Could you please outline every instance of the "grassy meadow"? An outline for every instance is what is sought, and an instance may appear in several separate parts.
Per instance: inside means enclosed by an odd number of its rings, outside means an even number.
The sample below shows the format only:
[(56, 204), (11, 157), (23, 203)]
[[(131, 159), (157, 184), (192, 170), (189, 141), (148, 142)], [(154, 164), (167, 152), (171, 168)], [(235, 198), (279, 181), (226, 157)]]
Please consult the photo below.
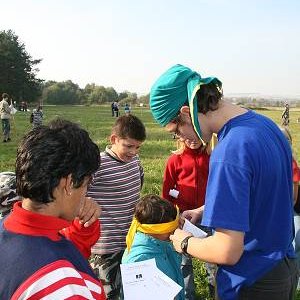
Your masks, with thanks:
[[(148, 108), (135, 107), (132, 112), (136, 115), (144, 122), (147, 132), (147, 139), (141, 149), (140, 156), (145, 172), (145, 180), (142, 194), (153, 193), (161, 194), (161, 189), (162, 179), (165, 161), (170, 154), (171, 150), (175, 149), (175, 143), (170, 134), (166, 132), (158, 125), (154, 121)], [(44, 124), (56, 117), (64, 118), (78, 123), (89, 132), (92, 139), (97, 143), (101, 150), (104, 150), (105, 146), (108, 142), (108, 137), (115, 118), (111, 116), (110, 106), (44, 106)], [(5, 171), (14, 171), (14, 167), (17, 147), (18, 143), (24, 134), (31, 129), (31, 125), (29, 121), (30, 112), (17, 112), (14, 117), (11, 123), (12, 128), (11, 133), (11, 137), (12, 141), (8, 143), (0, 143), (0, 172)], [(300, 110), (297, 111), (292, 109), (290, 111), (290, 129), (293, 139), (293, 151), (299, 163), (300, 123), (295, 122), (300, 116)], [(201, 262), (194, 260), (196, 272), (195, 277), (197, 288), (197, 299), (209, 299), (205, 278), (205, 271)], [(277, 124), (281, 124), (281, 114), (284, 109), (270, 109), (260, 110), (257, 112), (269, 117), (274, 120)], [(300, 296), (296, 299), (300, 299)]]

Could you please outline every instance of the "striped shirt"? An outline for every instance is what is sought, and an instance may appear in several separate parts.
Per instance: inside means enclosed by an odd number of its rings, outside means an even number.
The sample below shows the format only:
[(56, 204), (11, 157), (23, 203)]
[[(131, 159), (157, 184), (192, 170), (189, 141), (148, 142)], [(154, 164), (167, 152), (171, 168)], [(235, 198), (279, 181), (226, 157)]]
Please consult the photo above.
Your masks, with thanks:
[(43, 111), (41, 110), (34, 109), (32, 113), (33, 113), (33, 123), (32, 121), (34, 127), (40, 126), (42, 125), (43, 117)]
[(139, 199), (144, 176), (143, 169), (137, 155), (131, 161), (127, 162), (122, 161), (115, 157), (111, 150), (107, 147), (105, 151), (101, 153), (101, 165), (99, 169), (95, 174), (86, 196), (92, 197), (100, 205), (101, 209), (100, 224), (101, 222), (101, 237), (92, 249), (92, 254), (105, 254), (118, 252), (126, 249), (126, 236), (132, 220), (136, 203)]

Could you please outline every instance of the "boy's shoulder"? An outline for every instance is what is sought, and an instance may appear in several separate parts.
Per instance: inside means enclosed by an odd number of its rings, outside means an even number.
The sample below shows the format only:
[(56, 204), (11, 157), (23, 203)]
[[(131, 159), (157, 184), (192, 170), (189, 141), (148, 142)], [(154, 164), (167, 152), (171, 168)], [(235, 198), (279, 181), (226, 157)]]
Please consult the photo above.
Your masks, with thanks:
[(103, 164), (103, 163), (112, 161), (116, 160), (106, 151), (101, 151), (100, 153), (100, 157), (101, 161), (100, 168), (101, 170), (101, 168)]
[(101, 157), (107, 156), (108, 155), (106, 151), (101, 151), (100, 154)]
[(176, 152), (174, 153), (175, 152), (171, 153), (167, 160), (169, 164), (170, 163), (175, 163), (179, 161), (179, 159), (180, 161), (182, 157), (182, 153), (177, 152), (176, 154)]

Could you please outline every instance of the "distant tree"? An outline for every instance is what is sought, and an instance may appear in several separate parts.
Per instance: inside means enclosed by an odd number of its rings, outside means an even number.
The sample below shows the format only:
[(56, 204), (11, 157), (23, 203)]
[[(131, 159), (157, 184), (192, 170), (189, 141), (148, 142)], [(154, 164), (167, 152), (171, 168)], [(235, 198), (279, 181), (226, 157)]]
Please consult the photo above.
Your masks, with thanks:
[(57, 82), (53, 80), (49, 80), (45, 82), (44, 81), (42, 88), (43, 86), (43, 89), (48, 87), (57, 83)]
[(103, 86), (98, 86), (93, 83), (91, 84), (87, 84), (84, 89), (83, 92), (83, 96), (86, 102), (90, 104), (101, 104), (109, 102), (117, 101), (118, 99), (118, 95), (114, 88), (110, 87), (106, 88)]
[(80, 101), (82, 93), (78, 85), (74, 83), (70, 80), (62, 82), (57, 82), (44, 88), (42, 98), (43, 102), (49, 104), (61, 105), (64, 104), (80, 104)]
[(138, 98), (138, 102), (140, 103), (144, 103), (142, 104), (148, 105), (149, 103), (149, 99), (150, 95), (148, 94), (146, 95), (141, 96)]
[(119, 96), (115, 89), (113, 87), (110, 87), (106, 88), (106, 90), (108, 98), (108, 102), (113, 102), (118, 100), (119, 99), (118, 95)]
[(95, 83), (90, 83), (92, 84), (86, 84), (86, 85), (82, 91), (82, 97), (81, 102), (86, 104), (90, 104), (90, 100), (89, 98), (91, 94), (95, 88), (96, 87)]
[(88, 98), (88, 102), (91, 104), (101, 104), (107, 102), (109, 98), (107, 92), (106, 93), (106, 88), (103, 86), (95, 86), (95, 87), (91, 93)]
[(24, 44), (20, 42), (18, 36), (13, 31), (9, 30), (7, 31), (0, 31), (0, 92), (7, 92), (13, 99), (18, 101), (25, 100), (29, 102), (34, 101), (40, 96), (42, 87), (42, 80), (37, 78), (36, 79), (36, 74), (39, 70), (35, 67), (41, 62), (41, 59), (34, 59), (26, 52)]
[(124, 92), (119, 93), (118, 98), (119, 102), (120, 101), (123, 99), (127, 98), (129, 93), (129, 92), (124, 91)]
[(86, 84), (85, 88), (84, 88), (83, 92), (87, 94), (91, 94), (92, 91), (96, 88), (96, 84), (94, 83), (90, 83), (92, 84)]

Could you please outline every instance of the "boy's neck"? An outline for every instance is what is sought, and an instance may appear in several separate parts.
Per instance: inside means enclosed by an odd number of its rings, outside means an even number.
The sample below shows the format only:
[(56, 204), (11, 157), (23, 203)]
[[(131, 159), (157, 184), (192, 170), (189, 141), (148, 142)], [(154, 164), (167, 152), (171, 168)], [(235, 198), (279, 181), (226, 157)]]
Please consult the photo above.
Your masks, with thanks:
[(117, 150), (116, 152), (113, 146), (115, 145), (110, 145), (112, 146), (107, 146), (106, 151), (110, 153), (109, 154), (115, 158), (120, 161), (125, 162), (125, 161), (120, 158), (117, 152)]
[(156, 239), (163, 241), (169, 241), (169, 238), (170, 234), (147, 234), (149, 235)]
[(218, 109), (214, 111), (209, 111), (206, 115), (207, 118), (210, 125), (211, 131), (214, 133), (218, 133), (221, 128), (230, 120), (234, 118), (247, 112), (248, 110), (244, 108), (234, 104), (221, 100)]

